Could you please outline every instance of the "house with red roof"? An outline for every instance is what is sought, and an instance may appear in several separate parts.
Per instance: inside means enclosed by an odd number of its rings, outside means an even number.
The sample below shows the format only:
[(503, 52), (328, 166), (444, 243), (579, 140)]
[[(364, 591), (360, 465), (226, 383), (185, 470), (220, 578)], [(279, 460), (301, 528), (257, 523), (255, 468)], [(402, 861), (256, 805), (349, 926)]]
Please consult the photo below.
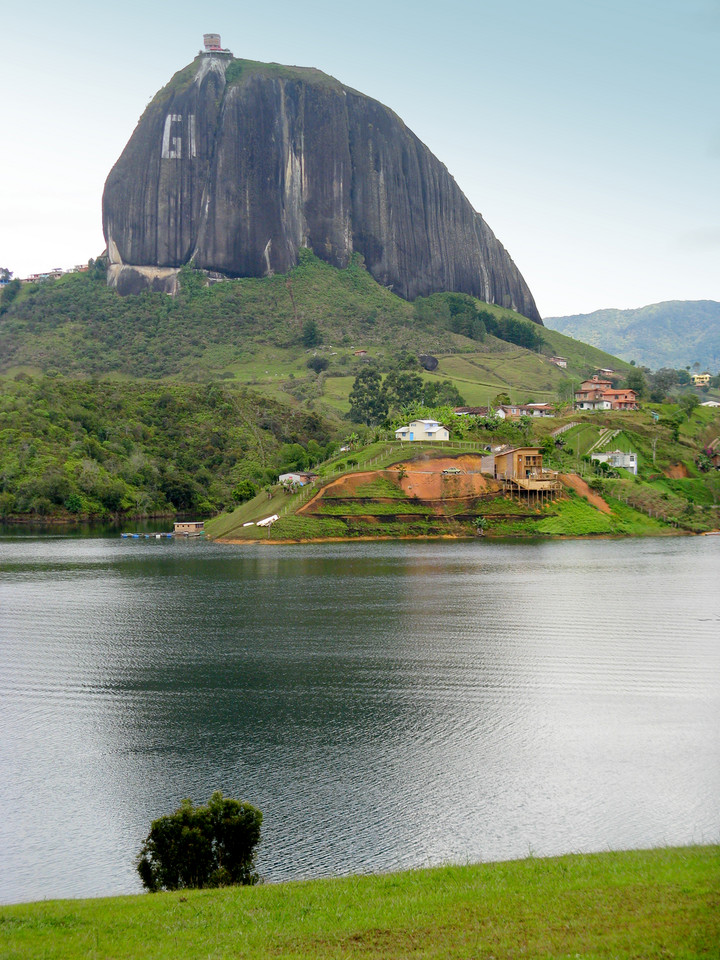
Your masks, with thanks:
[(614, 389), (611, 381), (594, 376), (590, 379), (582, 382), (579, 389), (575, 394), (575, 408), (581, 410), (637, 410), (639, 406), (636, 392), (631, 389)]

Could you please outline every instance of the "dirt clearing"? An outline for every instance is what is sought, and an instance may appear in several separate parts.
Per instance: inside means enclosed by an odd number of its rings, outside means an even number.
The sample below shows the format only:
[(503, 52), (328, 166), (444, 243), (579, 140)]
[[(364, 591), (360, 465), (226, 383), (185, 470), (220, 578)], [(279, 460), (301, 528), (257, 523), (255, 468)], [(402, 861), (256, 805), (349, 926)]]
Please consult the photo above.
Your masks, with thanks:
[(608, 514), (612, 514), (612, 510), (605, 500), (598, 494), (591, 490), (587, 483), (578, 474), (560, 474), (560, 479), (563, 484), (587, 499), (589, 503), (602, 512)]

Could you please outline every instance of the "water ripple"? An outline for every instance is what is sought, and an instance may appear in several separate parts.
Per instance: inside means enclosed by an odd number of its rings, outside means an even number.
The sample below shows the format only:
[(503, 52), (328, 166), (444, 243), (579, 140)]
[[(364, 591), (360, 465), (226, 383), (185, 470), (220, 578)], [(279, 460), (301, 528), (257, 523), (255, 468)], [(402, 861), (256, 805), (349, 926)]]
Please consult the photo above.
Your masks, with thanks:
[(265, 814), (260, 870), (269, 879), (387, 870), (433, 863), (588, 850), (717, 839), (720, 832), (718, 741), (720, 737), (720, 555), (711, 538), (530, 544), (446, 543), (353, 544), (228, 548), (193, 542), (8, 537), (0, 541), (0, 795), (4, 812), (0, 832), (6, 868), (0, 877), (0, 901), (134, 891), (133, 859), (150, 821), (188, 795), (202, 801), (216, 788), (258, 804)]

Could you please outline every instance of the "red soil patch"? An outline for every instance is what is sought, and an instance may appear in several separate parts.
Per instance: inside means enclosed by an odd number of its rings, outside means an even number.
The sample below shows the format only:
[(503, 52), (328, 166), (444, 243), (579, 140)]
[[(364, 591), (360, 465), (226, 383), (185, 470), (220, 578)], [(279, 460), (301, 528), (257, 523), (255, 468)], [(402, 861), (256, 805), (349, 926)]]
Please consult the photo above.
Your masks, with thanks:
[(666, 477), (673, 479), (679, 479), (688, 478), (690, 474), (684, 463), (678, 463), (669, 467), (663, 471), (663, 472)]
[(564, 485), (574, 490), (580, 495), (584, 497), (594, 506), (603, 513), (611, 514), (612, 510), (605, 500), (599, 495), (590, 489), (587, 483), (577, 474), (560, 474), (559, 478)]
[[(407, 475), (399, 482), (402, 489), (409, 497), (415, 496), (422, 500), (461, 499), (473, 498), (485, 494), (491, 489), (492, 481), (481, 474), (481, 458), (469, 455), (452, 458), (436, 458), (402, 463)], [(460, 474), (443, 474), (443, 469), (460, 469)], [(388, 474), (397, 474), (397, 471), (389, 470)]]
[(354, 497), (358, 487), (363, 485), (377, 475), (384, 475), (385, 471), (369, 471), (344, 475), (330, 482), (323, 487), (304, 505), (297, 510), (298, 514), (313, 513), (315, 503), (332, 490), (332, 497)]
[[(359, 488), (375, 478), (382, 477), (399, 484), (405, 495), (425, 501), (434, 501), (475, 498), (498, 488), (497, 482), (480, 474), (481, 458), (473, 455), (464, 455), (459, 457), (435, 458), (425, 458), (399, 463), (386, 470), (370, 471), (344, 475), (326, 485), (297, 512), (311, 512), (318, 499), (331, 492), (332, 497), (355, 497)], [(460, 474), (443, 474), (443, 470), (453, 468), (460, 470)], [(403, 469), (406, 475), (399, 480), (399, 474)]]
[(364, 472), (347, 474), (331, 482), (324, 487), (322, 491), (324, 493), (333, 490), (333, 496), (344, 496), (351, 497), (355, 496), (358, 488), (366, 484), (379, 475), (384, 475), (386, 471), (368, 471)]

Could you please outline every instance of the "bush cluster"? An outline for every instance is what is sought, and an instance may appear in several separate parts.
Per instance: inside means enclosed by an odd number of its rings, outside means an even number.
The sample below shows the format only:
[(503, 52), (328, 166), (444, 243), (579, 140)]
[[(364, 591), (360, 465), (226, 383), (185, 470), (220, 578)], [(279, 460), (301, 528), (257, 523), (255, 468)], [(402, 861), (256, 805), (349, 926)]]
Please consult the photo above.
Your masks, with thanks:
[(174, 813), (155, 820), (137, 858), (137, 870), (144, 887), (150, 891), (227, 886), (235, 884), (255, 884), (258, 879), (255, 869), (255, 849), (260, 839), (262, 813), (255, 807), (224, 796), (217, 790), (205, 806), (195, 806), (187, 798)]

